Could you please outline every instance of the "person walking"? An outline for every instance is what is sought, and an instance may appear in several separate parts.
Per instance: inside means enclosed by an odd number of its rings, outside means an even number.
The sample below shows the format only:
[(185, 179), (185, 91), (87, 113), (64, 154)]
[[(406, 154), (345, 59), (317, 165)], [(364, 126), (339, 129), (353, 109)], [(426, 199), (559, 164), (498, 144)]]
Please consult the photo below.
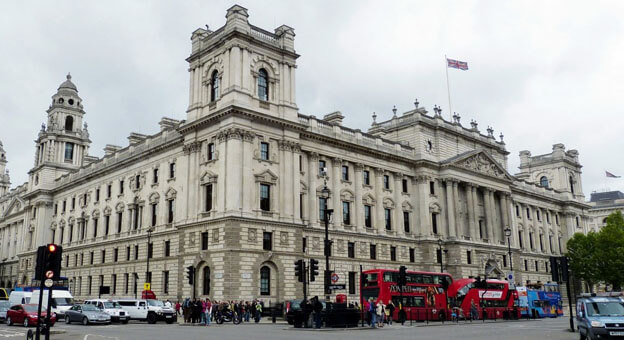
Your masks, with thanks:
[(200, 319), (200, 324), (206, 324), (206, 319), (205, 321), (206, 315), (206, 301), (200, 299), (199, 302), (201, 304)]
[(315, 314), (315, 327), (320, 330), (322, 323), (322, 318), (321, 313), (323, 309), (323, 306), (318, 297), (319, 296), (315, 296), (314, 299), (314, 303), (313, 307)]
[(470, 316), (471, 320), (478, 320), (478, 311), (476, 306), (474, 300), (471, 300), (470, 312)]
[(393, 318), (395, 307), (395, 306), (391, 299), (390, 301), (386, 307), (386, 314), (387, 320), (389, 325), (392, 325)]
[(180, 313), (181, 305), (179, 301), (177, 301), (175, 305), (176, 315), (178, 318), (180, 315)]
[(369, 305), (368, 312), (370, 316), (370, 324), (372, 328), (377, 328), (377, 320), (376, 307), (375, 302), (372, 297), (370, 299), (369, 297), (369, 302), (368, 307)]
[(207, 298), (205, 302), (204, 318), (206, 327), (207, 326), (210, 326), (211, 317), (212, 313), (212, 304), (210, 300), (210, 299)]
[(262, 306), (257, 300), (255, 303), (255, 323), (259, 323), (261, 319), (262, 307)]
[(384, 309), (382, 301), (377, 301), (376, 308), (377, 326), (381, 328), (383, 327), (383, 316), (384, 314), (383, 309)]

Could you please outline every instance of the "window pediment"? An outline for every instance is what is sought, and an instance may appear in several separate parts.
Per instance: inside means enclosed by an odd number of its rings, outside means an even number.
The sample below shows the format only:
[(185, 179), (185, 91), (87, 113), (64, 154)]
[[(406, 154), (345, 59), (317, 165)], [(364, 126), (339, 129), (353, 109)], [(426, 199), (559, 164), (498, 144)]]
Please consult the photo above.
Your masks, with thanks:
[(177, 191), (175, 189), (171, 188), (169, 188), (166, 193), (166, 195), (165, 195), (167, 200), (175, 199), (177, 194)]
[(216, 183), (217, 181), (218, 175), (215, 174), (209, 171), (205, 171), (200, 178), (200, 184), (204, 185), (207, 184)]
[(276, 184), (278, 179), (277, 175), (276, 175), (270, 170), (268, 169), (263, 172), (259, 174), (256, 174), (255, 177), (256, 182), (264, 182), (274, 184)]
[(155, 204), (159, 202), (160, 196), (157, 192), (152, 192), (149, 197), (149, 201), (151, 204)]
[(372, 194), (368, 193), (364, 195), (362, 199), (364, 204), (369, 205), (373, 205), (377, 202), (376, 201)]

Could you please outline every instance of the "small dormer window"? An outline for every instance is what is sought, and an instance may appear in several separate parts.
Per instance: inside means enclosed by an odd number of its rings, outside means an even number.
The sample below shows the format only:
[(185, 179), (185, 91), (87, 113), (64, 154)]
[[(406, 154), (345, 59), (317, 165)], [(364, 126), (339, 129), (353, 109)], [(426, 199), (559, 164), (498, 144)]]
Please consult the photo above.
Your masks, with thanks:
[(549, 182), (546, 176), (542, 176), (540, 179), (540, 186), (547, 188), (549, 187)]
[(73, 105), (74, 104), (74, 100), (73, 99), (69, 99), (68, 102), (69, 105)]
[(67, 116), (65, 120), (65, 130), (68, 131), (73, 131), (73, 126), (74, 120), (72, 116)]
[(64, 103), (64, 99), (63, 98), (59, 98), (58, 102), (59, 104), (63, 104)]
[(259, 70), (258, 75), (258, 81), (257, 85), (258, 89), (258, 95), (260, 99), (260, 100), (267, 101), (268, 99), (268, 74), (266, 70), (262, 68), (262, 69)]
[(572, 176), (569, 177), (569, 182), (571, 193), (574, 193), (574, 180)]

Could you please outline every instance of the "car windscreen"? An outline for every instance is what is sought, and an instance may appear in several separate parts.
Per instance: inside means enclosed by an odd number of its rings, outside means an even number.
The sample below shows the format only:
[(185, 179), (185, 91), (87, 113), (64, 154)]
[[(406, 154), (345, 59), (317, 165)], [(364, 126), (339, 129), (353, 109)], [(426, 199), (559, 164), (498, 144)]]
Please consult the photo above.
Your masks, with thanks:
[(163, 307), (164, 305), (162, 301), (156, 300), (148, 300), (148, 305), (150, 306), (159, 307)]
[(57, 297), (52, 299), (54, 300), (56, 306), (70, 306), (74, 304), (74, 302), (72, 298), (67, 298)]
[(612, 301), (614, 302), (595, 302), (587, 303), (587, 316), (624, 316), (624, 303), (618, 302)]
[(0, 301), (0, 308), (6, 308), (6, 309), (10, 308), (11, 305), (9, 301)]
[(37, 312), (38, 310), (38, 306), (36, 305), (24, 305), (24, 309), (28, 312)]
[(104, 302), (104, 308), (106, 309), (121, 308), (121, 305), (119, 303), (115, 302)]
[(93, 306), (95, 305), (87, 304), (82, 304), (81, 307), (83, 311), (98, 311), (97, 307)]

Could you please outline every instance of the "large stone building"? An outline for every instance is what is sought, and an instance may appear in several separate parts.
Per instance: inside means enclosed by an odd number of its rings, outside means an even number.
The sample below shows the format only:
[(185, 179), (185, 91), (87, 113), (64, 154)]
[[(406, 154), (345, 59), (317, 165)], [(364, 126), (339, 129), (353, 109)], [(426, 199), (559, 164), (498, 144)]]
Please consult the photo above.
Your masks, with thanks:
[[(135, 296), (150, 274), (153, 289), (159, 297), (176, 299), (193, 294), (184, 273), (188, 265), (197, 267), (196, 295), (214, 298), (261, 298), (270, 303), (302, 295), (302, 286), (294, 276), (294, 260), (301, 258), (323, 258), (324, 225), (321, 218), (325, 204), (336, 213), (330, 224), (331, 264), (352, 299), (358, 295), (357, 273), (360, 268), (396, 268), (403, 264), (411, 270), (440, 271), (440, 263), (456, 277), (482, 274), (486, 263), (497, 265), (499, 276), (513, 264), (517, 282), (549, 280), (548, 256), (563, 252), (566, 240), (576, 231), (586, 232), (589, 206), (584, 202), (578, 153), (556, 143), (551, 154), (532, 157), (528, 151), (521, 152), (520, 174), (513, 176), (507, 170), (508, 153), (501, 136), (497, 141), (490, 127), (483, 135), (475, 122), (463, 127), (458, 115), (447, 121), (436, 106), (432, 115), (416, 101), (414, 108), (383, 122), (374, 121), (367, 133), (343, 126), (341, 112), (328, 113), (323, 119), (300, 113), (296, 103), (294, 29), (283, 25), (270, 32), (250, 24), (246, 8), (234, 6), (227, 10), (225, 26), (213, 31), (201, 28), (192, 33), (192, 51), (188, 59), (190, 76), (189, 103), (186, 120), (161, 119), (159, 132), (150, 136), (131, 132), (128, 147), (106, 146), (103, 158), (89, 156), (90, 141), (82, 101), (69, 75), (52, 97), (47, 122), (36, 139), (35, 160), (28, 182), (10, 190), (5, 150), (0, 149), (0, 286), (31, 283), (37, 246), (52, 242), (63, 244), (63, 275), (69, 278), (71, 292), (80, 299), (95, 296), (100, 285), (110, 286), (115, 296)], [(322, 277), (311, 284), (311, 294), (322, 295)], [(512, 260), (508, 258), (506, 227), (511, 229)], [(332, 191), (327, 202), (320, 194), (325, 185)], [(149, 275), (145, 266), (150, 257)]]
[(611, 214), (617, 211), (624, 213), (624, 194), (620, 191), (605, 191), (601, 192), (591, 192), (589, 203), (591, 207), (589, 211), (590, 223), (588, 227), (588, 231), (598, 232), (602, 227), (606, 225), (607, 217)]

